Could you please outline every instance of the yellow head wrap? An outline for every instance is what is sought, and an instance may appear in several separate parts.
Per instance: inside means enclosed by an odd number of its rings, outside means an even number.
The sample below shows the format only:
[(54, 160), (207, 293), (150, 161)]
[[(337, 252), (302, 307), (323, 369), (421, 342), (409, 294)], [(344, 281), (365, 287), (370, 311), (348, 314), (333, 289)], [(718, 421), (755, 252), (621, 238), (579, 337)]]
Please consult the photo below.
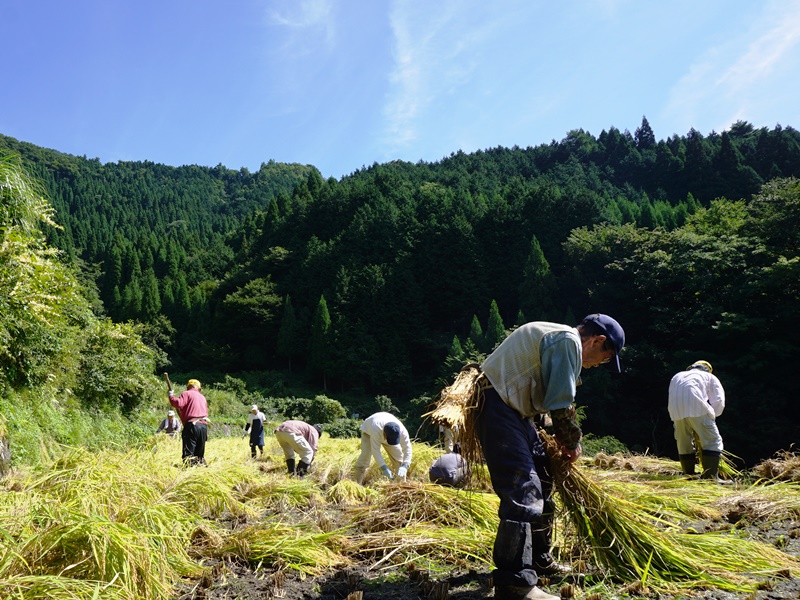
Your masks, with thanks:
[(690, 365), (687, 369), (688, 370), (695, 368), (703, 370), (709, 372), (707, 373), (712, 373), (713, 371), (712, 365), (708, 362), (704, 360), (699, 360)]

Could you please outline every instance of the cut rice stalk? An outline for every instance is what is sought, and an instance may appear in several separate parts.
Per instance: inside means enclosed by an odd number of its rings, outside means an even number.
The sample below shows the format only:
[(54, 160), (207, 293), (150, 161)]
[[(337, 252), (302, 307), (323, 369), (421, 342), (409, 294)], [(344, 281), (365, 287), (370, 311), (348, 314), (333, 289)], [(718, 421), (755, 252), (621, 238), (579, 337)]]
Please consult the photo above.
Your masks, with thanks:
[(715, 587), (730, 591), (752, 591), (757, 583), (753, 575), (775, 574), (800, 568), (800, 562), (788, 555), (766, 545), (738, 538), (728, 534), (689, 535), (681, 532), (674, 524), (654, 516), (645, 508), (626, 499), (611, 496), (583, 471), (562, 458), (559, 444), (551, 435), (540, 432), (551, 460), (553, 476), (562, 504), (582, 541), (591, 547), (596, 561), (613, 575), (625, 580), (634, 579), (667, 589), (702, 587)]

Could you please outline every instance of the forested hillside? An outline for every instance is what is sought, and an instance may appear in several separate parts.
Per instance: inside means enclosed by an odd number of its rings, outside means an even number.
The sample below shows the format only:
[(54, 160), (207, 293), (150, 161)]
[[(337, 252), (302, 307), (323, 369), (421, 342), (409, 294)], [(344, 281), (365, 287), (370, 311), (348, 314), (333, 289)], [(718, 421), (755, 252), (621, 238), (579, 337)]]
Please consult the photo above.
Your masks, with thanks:
[(800, 312), (798, 282), (800, 135), (793, 128), (755, 129), (745, 121), (707, 137), (696, 131), (658, 141), (645, 118), (633, 134), (612, 128), (596, 136), (577, 129), (562, 140), (529, 148), (496, 148), (470, 154), (458, 152), (436, 163), (379, 163), (339, 180), (323, 180), (315, 168), (269, 162), (256, 173), (204, 167), (170, 167), (148, 163), (103, 164), (0, 138), (0, 148), (21, 154), (26, 169), (45, 184), (64, 230), (47, 229), (48, 239), (79, 264), (95, 309), (119, 321), (134, 319), (161, 333), (151, 336), (178, 369), (212, 369), (226, 373), (280, 368), (303, 374), (322, 389), (389, 395), (403, 411), (412, 411), (410, 400), (434, 394), (461, 363), (487, 353), (516, 323), (541, 319), (574, 322), (588, 312), (604, 311), (620, 321), (629, 335), (622, 376), (613, 378), (606, 371), (587, 373), (578, 401), (586, 407), (586, 431), (616, 436), (630, 446), (670, 455), (674, 444), (665, 403), (670, 375), (700, 357), (712, 362), (729, 395), (729, 409), (719, 422), (729, 450), (751, 461), (795, 442), (799, 412), (786, 374), (799, 352), (792, 334)]

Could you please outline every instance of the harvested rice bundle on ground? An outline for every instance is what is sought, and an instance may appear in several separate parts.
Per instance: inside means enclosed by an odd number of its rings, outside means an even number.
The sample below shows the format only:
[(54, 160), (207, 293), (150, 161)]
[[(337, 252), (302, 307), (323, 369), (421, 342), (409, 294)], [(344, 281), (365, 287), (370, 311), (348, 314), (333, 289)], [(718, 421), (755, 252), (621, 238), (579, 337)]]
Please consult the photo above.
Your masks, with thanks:
[(661, 458), (644, 455), (622, 454), (608, 454), (601, 452), (597, 452), (592, 458), (592, 464), (603, 469), (613, 469), (625, 471), (630, 471), (634, 473), (644, 473), (668, 476), (680, 475), (682, 471), (679, 463)]
[(756, 475), (763, 478), (772, 480), (789, 481), (800, 483), (800, 454), (783, 451), (776, 454), (773, 458), (767, 459), (754, 466), (752, 470)]
[[(663, 482), (667, 485), (656, 484), (625, 481), (616, 481), (604, 478), (602, 482), (603, 489), (610, 495), (629, 499), (653, 516), (659, 519), (667, 519), (673, 522), (699, 519), (720, 520), (722, 515), (719, 509), (712, 504), (721, 497), (719, 490), (730, 491), (721, 486), (699, 485), (695, 482), (686, 480)], [(671, 485), (678, 482), (680, 486)]]
[(320, 493), (315, 481), (308, 477), (304, 478), (290, 477), (284, 472), (265, 473), (262, 477), (247, 482), (246, 486), (240, 486), (239, 492), (243, 501), (247, 501), (250, 505), (268, 509), (272, 511), (319, 504), (325, 502), (323, 497)]
[(382, 495), (374, 505), (353, 510), (354, 518), (352, 522), (357, 529), (369, 533), (403, 528), (425, 523), (443, 527), (496, 528), (498, 501), (494, 495), (475, 492), (467, 492), (443, 486), (413, 482), (386, 484), (382, 490)]
[(763, 522), (777, 520), (800, 518), (800, 484), (793, 482), (780, 482), (772, 484), (757, 484), (738, 493), (722, 497), (715, 502), (715, 507), (723, 513), (729, 522), (736, 523), (743, 519), (753, 522)]
[(243, 528), (230, 534), (217, 551), (219, 558), (236, 557), (255, 564), (263, 562), (278, 567), (290, 568), (311, 575), (318, 575), (333, 567), (347, 566), (348, 561), (339, 551), (343, 541), (339, 532), (323, 533), (311, 531), (307, 526), (292, 526), (281, 523), (261, 523)]
[(131, 600), (130, 592), (107, 582), (84, 581), (56, 575), (42, 576), (25, 575), (12, 577), (7, 579), (0, 577), (0, 597), (9, 599), (14, 598), (29, 600), (71, 600), (88, 599), (119, 600)]
[(329, 488), (326, 493), (326, 497), (331, 501), (340, 505), (356, 505), (373, 503), (380, 496), (379, 492), (372, 488), (361, 485), (352, 480), (347, 479), (343, 479)]
[(207, 518), (217, 518), (223, 515), (246, 516), (253, 514), (252, 508), (240, 500), (233, 487), (246, 476), (237, 471), (236, 467), (230, 466), (230, 472), (208, 469), (188, 469), (179, 473), (162, 495), (162, 502), (179, 502), (184, 504), (189, 511)]
[(9, 567), (9, 572), (23, 575), (50, 576), (68, 575), (76, 579), (108, 582), (127, 591), (130, 597), (154, 600), (168, 596), (174, 580), (183, 574), (172, 570), (168, 558), (161, 553), (148, 534), (98, 515), (84, 513), (83, 507), (71, 508), (52, 504), (50, 513), (44, 512), (35, 517), (41, 528), (16, 550), (13, 563)]
[(455, 567), (475, 568), (477, 563), (484, 568), (491, 565), (491, 558), (495, 528), (443, 527), (437, 525), (420, 523), (409, 527), (350, 536), (345, 551), (346, 555), (374, 561), (370, 569), (390, 569), (402, 565), (413, 565), (420, 568), (451, 570)]
[(596, 563), (611, 574), (624, 580), (635, 580), (665, 589), (715, 587), (730, 591), (752, 591), (757, 583), (754, 577), (780, 573), (800, 568), (800, 561), (769, 546), (724, 534), (693, 535), (681, 533), (673, 523), (654, 517), (642, 506), (621, 497), (613, 497), (582, 469), (573, 467), (561, 457), (559, 445), (551, 435), (541, 433), (551, 459), (553, 475), (561, 502), (577, 532), (580, 543), (591, 546)]

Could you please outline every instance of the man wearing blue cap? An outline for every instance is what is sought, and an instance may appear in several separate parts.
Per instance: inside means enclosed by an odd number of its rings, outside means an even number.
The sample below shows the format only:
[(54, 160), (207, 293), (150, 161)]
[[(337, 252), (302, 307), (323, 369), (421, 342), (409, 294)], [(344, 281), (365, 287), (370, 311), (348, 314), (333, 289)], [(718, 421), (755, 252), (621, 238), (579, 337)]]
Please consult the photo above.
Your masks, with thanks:
[(619, 353), (625, 345), (624, 331), (616, 320), (604, 314), (587, 315), (577, 327), (547, 322), (530, 322), (513, 331), (482, 364), (482, 398), (475, 426), (494, 489), (500, 498), (499, 524), (493, 552), (495, 597), (511, 600), (558, 600), (537, 587), (539, 576), (565, 574), (570, 568), (555, 562), (550, 551), (553, 513), (552, 486), (548, 457), (533, 421), (534, 417), (550, 414), (554, 433), (564, 456), (574, 463), (580, 455), (582, 432), (575, 419), (574, 399), (582, 368), (592, 368), (609, 362), (616, 372), (620, 372)]
[(410, 466), (412, 455), (411, 441), (408, 432), (398, 418), (388, 412), (378, 412), (365, 419), (361, 426), (361, 453), (356, 463), (355, 472), (355, 479), (359, 484), (363, 484), (367, 470), (373, 457), (384, 475), (390, 479), (394, 479), (395, 473), (385, 462), (381, 450), (385, 449), (396, 471), (397, 477), (403, 481)]

